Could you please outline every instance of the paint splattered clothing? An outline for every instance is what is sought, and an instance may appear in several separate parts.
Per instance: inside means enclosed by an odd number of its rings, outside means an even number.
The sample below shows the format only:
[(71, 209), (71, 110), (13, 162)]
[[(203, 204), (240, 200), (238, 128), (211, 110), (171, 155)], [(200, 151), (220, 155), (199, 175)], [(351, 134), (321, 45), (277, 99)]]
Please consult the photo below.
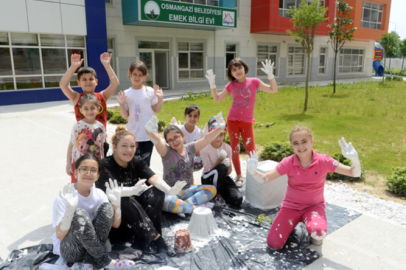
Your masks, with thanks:
[(228, 83), (225, 87), (232, 96), (232, 105), (227, 116), (227, 120), (241, 121), (251, 123), (255, 122), (253, 115), (257, 90), (261, 81), (256, 78), (247, 78), (244, 82), (235, 81)]
[[(153, 186), (139, 196), (123, 197), (121, 199), (122, 222), (119, 228), (112, 228), (109, 235), (111, 243), (128, 242), (132, 243), (141, 241), (144, 246), (147, 246), (157, 235), (162, 233), (161, 227), (162, 219), (162, 210), (165, 194)], [(109, 156), (102, 160), (102, 170), (99, 178), (96, 182), (96, 186), (105, 191), (105, 183), (112, 179), (117, 179), (118, 185), (122, 185), (128, 187), (134, 186), (140, 179), (149, 179), (156, 174), (138, 157), (135, 157), (128, 163), (126, 169), (117, 164), (113, 156)], [(145, 185), (150, 185), (147, 181)]]
[[(100, 93), (94, 93), (94, 94), (98, 99), (99, 106), (98, 111), (98, 113), (96, 117), (96, 120), (102, 123), (106, 130), (107, 118), (107, 110), (106, 101), (105, 101)], [(81, 112), (79, 107), (80, 101), (80, 100), (84, 94), (85, 93), (80, 93), (80, 96), (74, 108), (75, 112), (75, 116), (77, 121), (84, 119), (84, 115)]]
[(187, 185), (183, 188), (186, 189), (192, 185), (193, 181), (194, 160), (195, 154), (195, 143), (194, 142), (184, 145), (184, 150), (185, 154), (181, 155), (175, 150), (166, 145), (167, 149), (166, 155), (162, 157), (163, 169), (163, 178), (169, 186), (174, 186), (177, 181), (186, 181)]
[[(108, 199), (105, 193), (101, 189), (91, 187), (89, 196), (85, 197), (79, 194), (78, 195), (78, 204), (76, 209), (83, 209), (87, 214), (90, 220), (93, 220), (96, 211), (99, 206), (103, 203), (108, 202)], [(58, 196), (57, 196), (53, 203), (53, 228), (56, 228), (61, 221), (64, 215), (66, 210), (66, 206), (63, 200)], [(52, 234), (53, 246), (53, 253), (57, 255), (61, 255), (60, 250), (60, 245), (61, 241), (56, 237), (56, 233)], [(71, 229), (73, 228), (71, 225)]]
[[(134, 89), (130, 87), (129, 89), (124, 91), (127, 98), (126, 101), (126, 108), (129, 114), (127, 128), (127, 130), (131, 131), (135, 136), (137, 142), (150, 141), (150, 139), (146, 133), (145, 128), (146, 124), (154, 114), (152, 106), (158, 103), (158, 100), (154, 93), (154, 90), (150, 87), (145, 86), (141, 89)], [(157, 133), (157, 129), (156, 131), (153, 133)]]
[(313, 149), (313, 155), (312, 162), (308, 167), (304, 168), (300, 163), (296, 154), (285, 158), (276, 166), (276, 169), (280, 175), (286, 174), (288, 178), (288, 186), (281, 207), (284, 207), (297, 210), (302, 210), (312, 206), (318, 205), (325, 208), (324, 189), (325, 181), (327, 173), (333, 173), (338, 165), (339, 162), (324, 154), (318, 154)]

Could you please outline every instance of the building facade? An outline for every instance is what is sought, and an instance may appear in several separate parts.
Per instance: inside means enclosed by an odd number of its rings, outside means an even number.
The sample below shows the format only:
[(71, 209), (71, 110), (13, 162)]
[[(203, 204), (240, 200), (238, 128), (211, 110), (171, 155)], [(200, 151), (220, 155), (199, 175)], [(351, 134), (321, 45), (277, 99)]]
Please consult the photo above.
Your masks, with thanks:
[[(100, 91), (108, 86), (108, 78), (99, 59), (101, 53), (109, 50), (113, 55), (113, 66), (120, 80), (120, 89), (127, 89), (131, 84), (127, 74), (131, 61), (142, 60), (148, 65), (148, 85), (159, 84), (166, 92), (175, 89), (196, 89), (207, 90), (209, 85), (205, 77), (206, 69), (214, 69), (218, 88), (227, 84), (226, 68), (229, 61), (236, 57), (242, 58), (249, 66), (248, 76), (258, 77), (266, 81), (266, 76), (261, 70), (261, 60), (270, 59), (275, 62), (274, 73), (278, 83), (305, 81), (307, 61), (311, 61), (311, 80), (331, 80), (333, 76), (334, 53), (328, 42), (328, 24), (333, 21), (335, 14), (335, 0), (320, 1), (328, 10), (329, 20), (318, 28), (315, 40), (315, 50), (308, 60), (301, 47), (285, 31), (293, 27), (286, 11), (293, 5), (298, 6), (301, 0), (116, 0), (49, 0), (45, 1), (21, 0), (9, 0), (1, 2), (0, 15), (0, 105), (4, 105), (63, 100), (64, 96), (58, 86), (58, 82), (70, 64), (70, 53), (80, 53), (85, 58), (85, 64), (95, 68), (99, 81), (96, 91)], [(351, 14), (357, 28), (354, 41), (347, 43), (340, 52), (337, 67), (337, 79), (371, 77), (374, 43), (388, 29), (391, 0), (345, 0), (354, 8)], [(81, 91), (75, 87), (76, 77), (70, 82), (75, 90)]]

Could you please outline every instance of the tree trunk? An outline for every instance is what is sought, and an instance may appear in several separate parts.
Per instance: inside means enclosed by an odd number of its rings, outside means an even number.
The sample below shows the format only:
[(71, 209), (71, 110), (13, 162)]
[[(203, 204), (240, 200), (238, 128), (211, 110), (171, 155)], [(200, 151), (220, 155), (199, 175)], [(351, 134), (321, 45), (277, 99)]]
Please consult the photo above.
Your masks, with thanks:
[(305, 97), (304, 112), (308, 111), (307, 110), (308, 104), (308, 87), (310, 72), (310, 54), (308, 51), (307, 56), (308, 56), (307, 63), (307, 70), (306, 81), (305, 90), (306, 94)]
[(404, 64), (404, 55), (402, 61), (402, 66), (401, 70), (403, 70)]
[(334, 66), (333, 82), (333, 94), (337, 93), (336, 92), (336, 68), (337, 56), (338, 52), (336, 51), (335, 50)]
[(388, 70), (390, 70), (391, 66), (391, 59), (393, 58), (390, 58), (389, 61), (389, 66)]
[(384, 66), (384, 70), (383, 75), (382, 82), (384, 85), (385, 73), (385, 61), (386, 59), (385, 54), (383, 60)]

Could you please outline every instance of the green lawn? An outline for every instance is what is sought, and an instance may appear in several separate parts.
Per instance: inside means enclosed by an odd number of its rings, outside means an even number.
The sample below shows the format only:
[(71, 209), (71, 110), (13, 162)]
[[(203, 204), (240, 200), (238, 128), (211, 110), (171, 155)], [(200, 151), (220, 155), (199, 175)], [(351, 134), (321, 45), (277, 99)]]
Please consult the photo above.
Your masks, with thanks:
[[(261, 92), (257, 94), (254, 116), (258, 124), (264, 124), (264, 126), (255, 128), (255, 143), (262, 145), (276, 141), (288, 141), (288, 137), (291, 130), (295, 125), (306, 125), (313, 131), (315, 139), (314, 148), (317, 152), (324, 153), (331, 155), (342, 150), (338, 145), (338, 139), (344, 136), (348, 142), (352, 142), (358, 152), (365, 169), (379, 174), (388, 174), (393, 166), (406, 166), (406, 84), (402, 82), (385, 82), (384, 86), (377, 82), (361, 82), (359, 83), (337, 85), (337, 93), (332, 95), (332, 86), (309, 88), (309, 107), (307, 112), (303, 114), (304, 94), (304, 88), (284, 87), (279, 89), (279, 93), (271, 94)], [(190, 104), (197, 104), (201, 110), (199, 126), (204, 124), (212, 116), (222, 111), (224, 117), (227, 116), (231, 103), (231, 96), (219, 103), (214, 103), (210, 96), (205, 97), (201, 96), (193, 100), (181, 100), (174, 102), (165, 103), (161, 111), (158, 115), (159, 120), (165, 120), (168, 124), (173, 116), (184, 122), (183, 113), (186, 106)], [(264, 128), (265, 124), (276, 122), (272, 128)]]

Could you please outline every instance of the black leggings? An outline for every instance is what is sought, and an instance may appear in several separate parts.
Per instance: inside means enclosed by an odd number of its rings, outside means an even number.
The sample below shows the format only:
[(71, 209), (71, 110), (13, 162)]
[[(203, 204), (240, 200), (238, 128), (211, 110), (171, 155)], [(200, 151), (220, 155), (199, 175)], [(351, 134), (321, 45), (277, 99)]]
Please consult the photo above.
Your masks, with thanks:
[(99, 206), (92, 221), (91, 221), (87, 212), (83, 209), (76, 209), (74, 214), (69, 232), (61, 242), (60, 246), (61, 256), (67, 261), (73, 263), (77, 263), (75, 262), (92, 264), (96, 268), (102, 268), (109, 264), (112, 260), (105, 250), (105, 244), (114, 220), (114, 210), (111, 204), (106, 202)]
[(214, 185), (217, 189), (217, 193), (223, 197), (227, 204), (234, 206), (238, 206), (243, 202), (243, 197), (241, 193), (237, 187), (234, 181), (227, 175), (228, 169), (224, 164), (219, 164), (212, 170), (206, 173), (202, 173), (201, 181), (203, 185)]
[(138, 196), (125, 197), (121, 198), (122, 221), (120, 227), (116, 229), (112, 228), (109, 236), (111, 243), (123, 243), (127, 242), (134, 243), (142, 241), (141, 245), (147, 246), (160, 234), (162, 233), (161, 225), (162, 221), (162, 211), (165, 194), (154, 187), (153, 187)]

